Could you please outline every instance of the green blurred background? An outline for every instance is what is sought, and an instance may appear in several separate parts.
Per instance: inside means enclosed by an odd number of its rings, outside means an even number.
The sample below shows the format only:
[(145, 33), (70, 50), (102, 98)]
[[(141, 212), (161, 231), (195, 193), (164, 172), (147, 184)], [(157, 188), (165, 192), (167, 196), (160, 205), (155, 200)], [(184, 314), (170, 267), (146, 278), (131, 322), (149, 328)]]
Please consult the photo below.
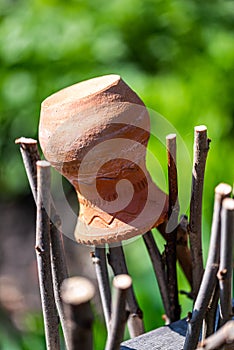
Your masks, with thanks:
[[(192, 156), (193, 129), (195, 125), (204, 124), (208, 126), (208, 134), (212, 141), (207, 163), (203, 210), (204, 244), (206, 249), (211, 223), (214, 187), (220, 182), (233, 183), (234, 145), (233, 139), (234, 125), (234, 2), (225, 0), (202, 1), (198, 0), (114, 0), (110, 1), (98, 0), (81, 1), (35, 0), (0, 0), (0, 189), (1, 199), (5, 201), (13, 200), (30, 192), (18, 150), (13, 141), (20, 136), (37, 138), (37, 131), (41, 101), (53, 92), (72, 84), (96, 76), (112, 73), (120, 74), (123, 78), (140, 96), (148, 107), (158, 112), (171, 122), (182, 137)], [(140, 248), (138, 241), (126, 246), (126, 251), (131, 273), (137, 277), (136, 290), (141, 307), (145, 310), (146, 330), (152, 329), (163, 323), (161, 319), (162, 307), (158, 298), (158, 293), (150, 267), (149, 259)], [(29, 315), (28, 330), (28, 340), (20, 345), (13, 341), (10, 347), (3, 349), (44, 349), (38, 345), (42, 336), (40, 316)], [(100, 336), (103, 325), (97, 321), (95, 328), (97, 350), (102, 349), (104, 336)], [(184, 316), (192, 306), (184, 297), (180, 297)], [(188, 288), (179, 271), (180, 288)], [(158, 154), (159, 160), (164, 158), (166, 154)]]

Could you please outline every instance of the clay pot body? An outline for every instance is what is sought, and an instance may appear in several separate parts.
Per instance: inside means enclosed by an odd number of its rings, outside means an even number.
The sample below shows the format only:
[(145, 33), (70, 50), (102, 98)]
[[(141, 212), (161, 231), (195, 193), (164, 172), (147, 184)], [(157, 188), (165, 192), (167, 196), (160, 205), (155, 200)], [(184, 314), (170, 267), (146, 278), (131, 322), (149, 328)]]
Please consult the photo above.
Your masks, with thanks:
[(140, 99), (118, 75), (108, 75), (76, 84), (60, 91), (49, 97), (42, 103), (39, 130), (39, 140), (46, 159), (73, 184), (77, 192), (80, 208), (75, 234), (76, 240), (81, 243), (96, 245), (120, 241), (146, 232), (164, 221), (167, 215), (167, 197), (152, 181), (145, 165), (146, 148), (150, 133), (149, 113)]

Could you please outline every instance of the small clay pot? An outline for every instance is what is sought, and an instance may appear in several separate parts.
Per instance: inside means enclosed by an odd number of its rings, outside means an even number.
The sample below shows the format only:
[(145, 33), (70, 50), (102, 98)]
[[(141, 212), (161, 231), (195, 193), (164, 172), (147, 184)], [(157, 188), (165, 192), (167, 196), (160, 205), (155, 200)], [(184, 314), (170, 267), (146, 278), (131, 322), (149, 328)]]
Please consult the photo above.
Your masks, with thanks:
[(152, 181), (145, 164), (146, 149), (150, 133), (150, 124), (148, 112), (141, 100), (118, 75), (107, 75), (79, 83), (64, 89), (50, 96), (42, 102), (39, 130), (39, 140), (46, 159), (73, 184), (77, 192), (80, 208), (75, 234), (76, 239), (79, 243), (92, 244), (96, 245), (121, 241), (143, 233), (165, 221), (167, 214), (167, 196)]

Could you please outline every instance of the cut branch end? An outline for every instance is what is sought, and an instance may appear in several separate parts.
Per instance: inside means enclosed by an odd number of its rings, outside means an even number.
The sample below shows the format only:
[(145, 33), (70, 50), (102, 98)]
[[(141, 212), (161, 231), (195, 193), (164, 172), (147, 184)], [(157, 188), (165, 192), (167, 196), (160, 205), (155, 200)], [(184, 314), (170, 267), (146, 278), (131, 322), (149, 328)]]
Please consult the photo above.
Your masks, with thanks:
[(19, 145), (23, 144), (32, 145), (37, 145), (37, 140), (30, 138), (21, 137), (15, 140), (15, 144), (21, 144)]
[(83, 277), (72, 277), (64, 280), (62, 284), (61, 293), (62, 291), (62, 298), (65, 303), (73, 305), (78, 305), (83, 304), (90, 301), (94, 296), (95, 293), (95, 289), (92, 283), (87, 279)]
[(113, 282), (113, 286), (118, 289), (123, 290), (125, 290), (131, 287), (132, 283), (132, 280), (130, 276), (126, 274), (122, 274), (114, 277)]

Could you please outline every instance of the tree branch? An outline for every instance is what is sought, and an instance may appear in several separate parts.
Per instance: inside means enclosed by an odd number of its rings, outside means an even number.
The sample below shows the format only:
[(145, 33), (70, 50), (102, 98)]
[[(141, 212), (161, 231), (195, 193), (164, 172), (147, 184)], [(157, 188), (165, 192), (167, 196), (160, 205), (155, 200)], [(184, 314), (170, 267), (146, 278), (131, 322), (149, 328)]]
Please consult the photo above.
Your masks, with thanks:
[(220, 256), (220, 265), (218, 273), (219, 284), (220, 288), (220, 324), (221, 326), (232, 318), (232, 284), (233, 254), (234, 230), (234, 199), (226, 198), (223, 202), (222, 208), (221, 219), (221, 233)]
[(177, 258), (176, 253), (177, 231), (179, 210), (178, 193), (177, 175), (176, 162), (176, 134), (171, 134), (166, 137), (167, 152), (168, 164), (168, 175), (169, 197), (169, 204), (168, 221), (166, 231), (166, 237), (167, 243), (165, 247), (166, 262), (167, 270), (167, 287), (170, 305), (170, 318), (171, 322), (175, 321), (180, 319), (180, 307), (178, 299), (178, 288), (177, 277), (176, 262)]
[[(192, 265), (191, 254), (190, 250), (188, 246), (188, 219), (186, 215), (181, 215), (180, 222), (177, 231), (177, 243), (176, 247), (177, 257), (183, 271), (186, 277), (192, 288)], [(166, 241), (166, 230), (167, 222), (164, 222), (157, 227), (157, 229)]]
[(124, 334), (125, 326), (128, 316), (129, 312), (126, 311), (126, 302), (127, 292), (132, 285), (132, 280), (129, 275), (121, 274), (123, 275), (118, 275), (114, 277), (113, 281), (113, 285), (115, 288), (115, 292), (113, 300), (110, 331), (108, 334), (107, 344), (106, 345), (105, 350), (120, 350), (120, 343), (122, 342)]
[(209, 337), (203, 342), (201, 343), (197, 349), (198, 350), (208, 350), (219, 349), (223, 346), (226, 345), (228, 346), (224, 348), (227, 349), (233, 349), (234, 339), (234, 321), (229, 321), (215, 333)]
[(221, 184), (216, 187), (215, 192), (215, 198), (213, 218), (209, 250), (207, 262), (205, 271), (199, 291), (194, 307), (191, 320), (188, 323), (188, 325), (184, 347), (184, 350), (192, 350), (196, 349), (198, 341), (202, 323), (208, 306), (212, 296), (216, 281), (216, 275), (218, 270), (219, 264), (219, 256), (220, 234), (220, 219), (222, 203), (223, 199), (231, 194), (231, 186), (225, 184)]
[(35, 139), (21, 137), (21, 138), (15, 140), (15, 144), (19, 144), (20, 146), (20, 150), (25, 168), (27, 176), (30, 186), (35, 202), (37, 201), (37, 173), (36, 162), (41, 159), (40, 158), (37, 145), (37, 140), (33, 140)]
[[(64, 320), (65, 318), (63, 310), (63, 306), (60, 294), (60, 287), (64, 279), (68, 277), (67, 267), (66, 262), (63, 243), (63, 239), (62, 234), (60, 230), (61, 225), (61, 221), (56, 212), (56, 210), (53, 203), (51, 199), (50, 220), (50, 235), (51, 245), (50, 249), (52, 268), (52, 272), (54, 292), (55, 300), (59, 315), (64, 335), (65, 341), (67, 343), (67, 328)], [(20, 149), (29, 182), (31, 189), (35, 202), (37, 197), (37, 171), (36, 162), (41, 159), (39, 154), (36, 140), (22, 137), (16, 140), (15, 143), (20, 145)]]
[(177, 243), (176, 247), (177, 257), (180, 265), (192, 289), (192, 263), (191, 254), (190, 250), (188, 246), (188, 219), (186, 215), (181, 215), (179, 224), (177, 230)]
[[(127, 294), (127, 308), (130, 313), (128, 320), (128, 327), (131, 338), (133, 338), (144, 333), (144, 327), (142, 317), (143, 319), (143, 314), (137, 302), (132, 285)], [(113, 271), (114, 275), (124, 274), (128, 274), (128, 272), (124, 255), (123, 249), (121, 243), (118, 243), (121, 245), (114, 247), (109, 246), (109, 254), (107, 255), (109, 263)]]
[(106, 260), (106, 250), (105, 246), (101, 247), (96, 246), (95, 251), (91, 253), (92, 260), (95, 267), (96, 274), (100, 293), (103, 310), (106, 325), (108, 333), (109, 333), (110, 324), (111, 312), (111, 292), (110, 287), (107, 267)]
[(47, 349), (54, 350), (60, 348), (59, 342), (58, 319), (53, 290), (51, 266), (50, 253), (50, 228), (49, 224), (50, 206), (50, 164), (45, 161), (38, 161), (37, 164), (37, 207), (36, 242), (35, 251), (36, 251), (38, 271), (39, 283), (43, 315)]
[(205, 317), (203, 321), (202, 340), (203, 340), (208, 337), (214, 333), (215, 329), (217, 314), (217, 310), (220, 292), (219, 294), (219, 285), (217, 277), (216, 279), (215, 286), (213, 291), (211, 299), (209, 303)]
[(165, 316), (165, 323), (168, 324), (170, 323), (170, 304), (165, 276), (165, 269), (164, 264), (163, 264), (161, 255), (158, 248), (151, 231), (149, 231), (143, 235), (143, 239), (149, 254), (155, 274), (158, 284), (163, 304), (166, 315)]
[(167, 232), (172, 233), (177, 226), (178, 224), (179, 207), (178, 194), (177, 168), (176, 165), (176, 134), (170, 134), (166, 136), (167, 157), (168, 161), (168, 176), (169, 198), (169, 214), (168, 212), (169, 221), (167, 224)]
[(65, 313), (68, 330), (68, 339), (67, 350), (75, 350), (79, 349), (86, 350), (93, 350), (93, 345), (92, 330), (93, 316), (90, 304), (91, 299), (94, 297), (95, 291), (93, 284), (87, 279), (83, 277), (73, 277), (65, 280), (62, 284), (61, 290), (62, 298), (64, 306)]
[(204, 176), (207, 154), (209, 149), (209, 145), (210, 141), (207, 137), (207, 128), (204, 126), (195, 126), (194, 145), (194, 149), (192, 179), (192, 190), (190, 208), (190, 220), (189, 224), (190, 232), (190, 239), (192, 262), (193, 270), (192, 268), (193, 276), (193, 289), (194, 299), (196, 298), (200, 285), (203, 273), (203, 265), (202, 242), (201, 224), (202, 206), (202, 198), (203, 190)]

